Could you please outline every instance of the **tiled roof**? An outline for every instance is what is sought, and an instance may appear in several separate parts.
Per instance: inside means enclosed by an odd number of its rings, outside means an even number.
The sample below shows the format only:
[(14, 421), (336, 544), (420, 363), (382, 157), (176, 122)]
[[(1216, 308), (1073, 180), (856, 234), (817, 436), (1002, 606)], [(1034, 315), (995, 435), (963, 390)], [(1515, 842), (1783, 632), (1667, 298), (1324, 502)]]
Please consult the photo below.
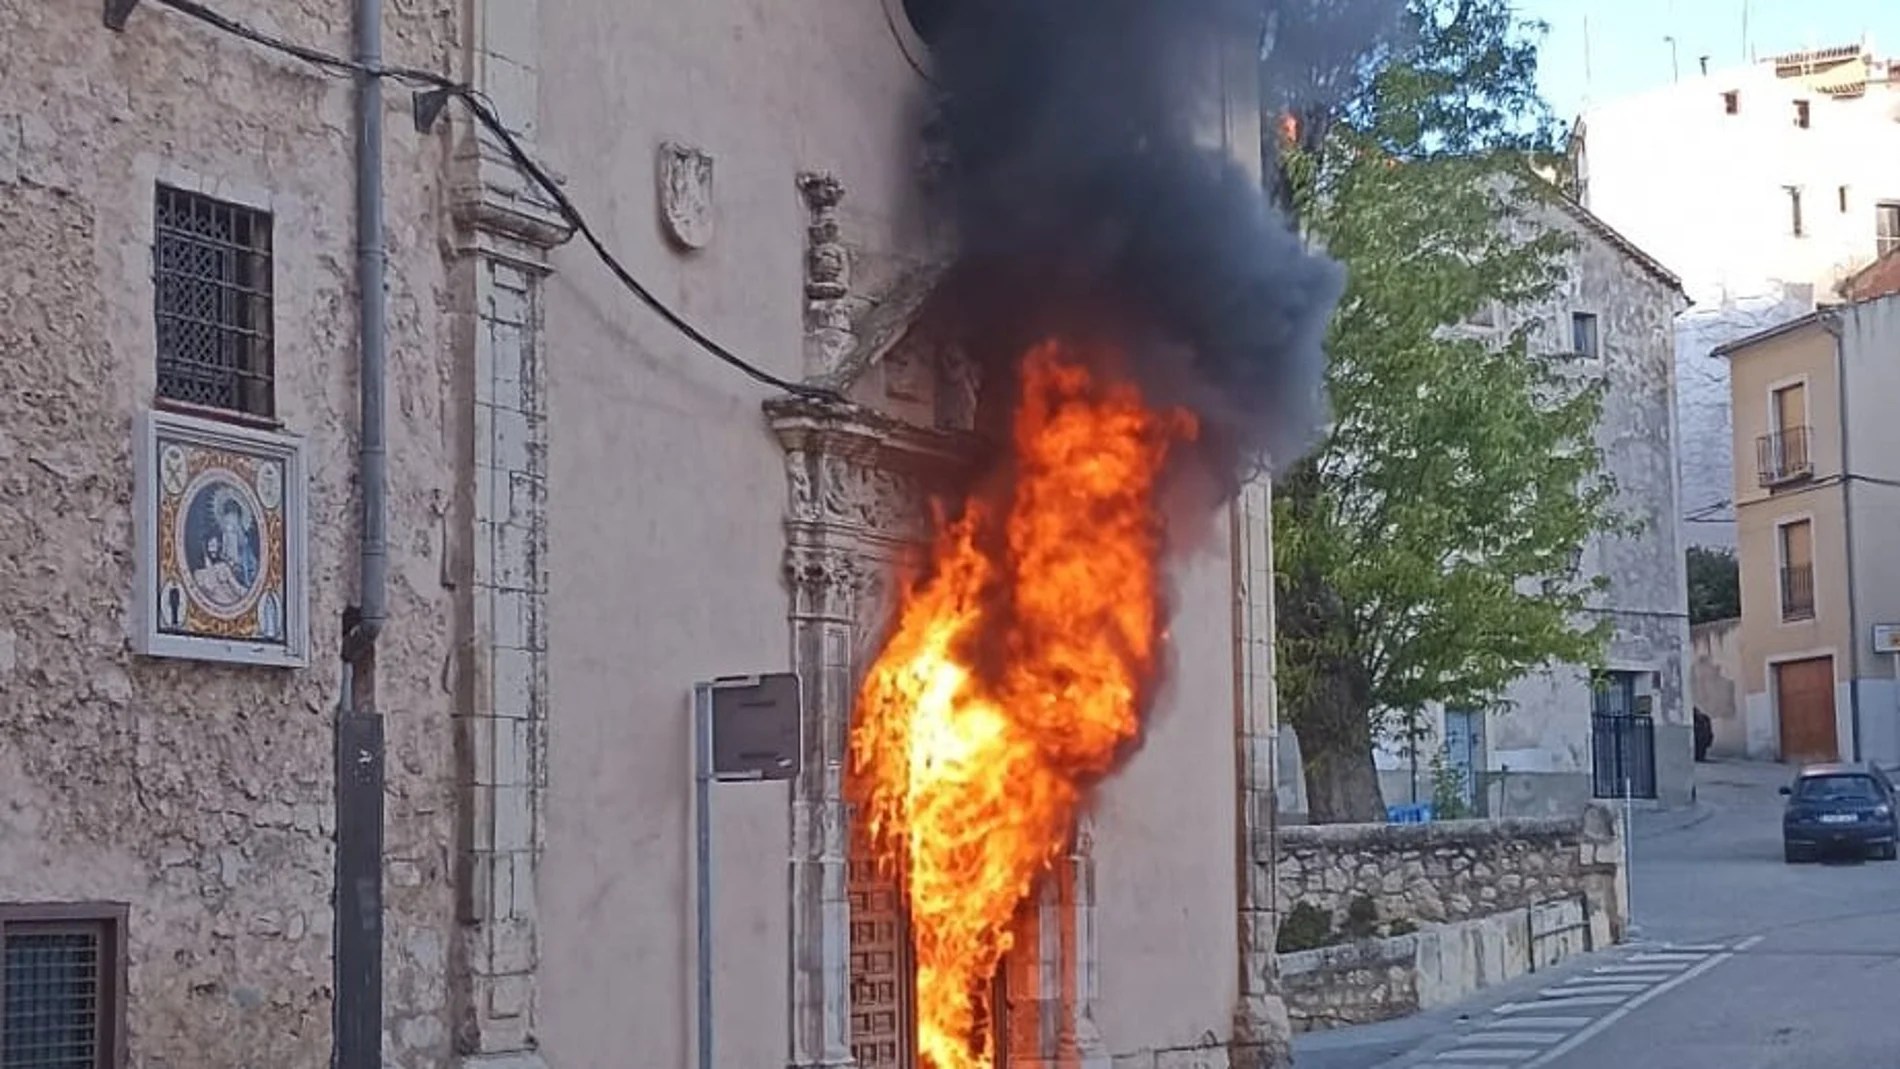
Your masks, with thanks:
[(1851, 302), (1860, 302), (1900, 293), (1900, 247), (1889, 252), (1847, 279), (1840, 286), (1841, 295)]

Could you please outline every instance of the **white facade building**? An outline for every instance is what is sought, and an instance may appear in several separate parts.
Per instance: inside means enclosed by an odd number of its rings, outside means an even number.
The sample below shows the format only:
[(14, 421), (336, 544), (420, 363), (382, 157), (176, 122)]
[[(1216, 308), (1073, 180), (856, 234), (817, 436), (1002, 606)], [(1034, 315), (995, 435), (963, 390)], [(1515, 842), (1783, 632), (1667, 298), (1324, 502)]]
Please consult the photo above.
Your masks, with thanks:
[(1703, 75), (1591, 109), (1577, 121), (1571, 147), (1582, 203), (1680, 275), (1694, 306), (1678, 320), (1683, 503), (1690, 543), (1734, 546), (1727, 366), (1708, 357), (1713, 347), (1794, 318), (1831, 298), (1835, 284), (1900, 240), (1900, 62), (1879, 59), (1869, 44), (1857, 44), (1771, 58), (1752, 65)]

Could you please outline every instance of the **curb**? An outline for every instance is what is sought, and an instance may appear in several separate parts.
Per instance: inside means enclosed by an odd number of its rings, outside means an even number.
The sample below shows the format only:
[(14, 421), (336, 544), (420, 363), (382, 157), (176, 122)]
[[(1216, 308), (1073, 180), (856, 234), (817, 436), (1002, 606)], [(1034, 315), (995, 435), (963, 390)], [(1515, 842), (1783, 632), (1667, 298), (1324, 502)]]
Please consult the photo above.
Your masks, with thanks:
[(1697, 802), (1689, 809), (1687, 816), (1660, 827), (1638, 828), (1634, 837), (1638, 842), (1691, 829), (1710, 820), (1715, 814), (1715, 810), (1706, 804)]

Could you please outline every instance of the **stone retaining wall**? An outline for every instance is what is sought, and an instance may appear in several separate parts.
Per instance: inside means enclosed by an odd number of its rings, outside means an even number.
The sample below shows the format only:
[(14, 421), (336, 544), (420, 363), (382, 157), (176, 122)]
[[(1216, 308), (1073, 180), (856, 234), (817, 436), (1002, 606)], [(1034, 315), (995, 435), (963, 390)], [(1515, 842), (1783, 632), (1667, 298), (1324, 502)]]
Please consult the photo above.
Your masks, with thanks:
[(1352, 927), (1351, 914), (1363, 925), (1368, 901), (1382, 931), (1417, 926), (1419, 930), (1278, 955), (1282, 990), (1297, 1032), (1385, 1020), (1460, 1001), (1478, 990), (1622, 940), (1628, 909), (1619, 823), (1613, 809), (1593, 804), (1578, 816), (1564, 819), (1450, 822), (1430, 825), (1360, 825), (1281, 828), (1278, 891), (1282, 918), (1301, 905), (1328, 915), (1334, 932)]
[(1485, 988), (1542, 969), (1594, 948), (1607, 933), (1595, 931), (1584, 900), (1579, 897), (1451, 924), (1431, 926), (1410, 934), (1280, 956), (1282, 988), (1294, 1029), (1302, 1032), (1381, 1021), (1453, 1004)]
[(1301, 903), (1329, 914), (1336, 929), (1344, 925), (1355, 899), (1370, 899), (1380, 923), (1402, 922), (1417, 925), (1454, 923), (1582, 895), (1593, 914), (1607, 918), (1611, 937), (1620, 940), (1626, 913), (1618, 816), (1611, 808), (1594, 804), (1570, 818), (1446, 822), (1418, 825), (1338, 825), (1282, 827), (1279, 831), (1278, 912), (1283, 919)]

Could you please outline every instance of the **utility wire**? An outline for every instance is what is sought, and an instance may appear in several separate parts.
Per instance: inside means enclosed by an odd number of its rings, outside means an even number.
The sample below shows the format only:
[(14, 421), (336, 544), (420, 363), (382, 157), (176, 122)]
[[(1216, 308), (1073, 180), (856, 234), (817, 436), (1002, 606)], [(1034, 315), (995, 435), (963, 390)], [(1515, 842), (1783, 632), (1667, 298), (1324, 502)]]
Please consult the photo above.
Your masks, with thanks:
[(1677, 620), (1690, 619), (1690, 614), (1686, 612), (1655, 610), (1645, 610), (1595, 606), (1585, 606), (1576, 610), (1584, 613), (1603, 616), (1628, 616), (1632, 617)]
[(616, 279), (654, 313), (709, 354), (757, 382), (803, 397), (842, 402), (843, 398), (835, 389), (790, 381), (745, 360), (702, 332), (645, 287), (607, 246), (568, 195), (525, 148), (496, 111), (490, 100), (474, 87), (430, 71), (403, 67), (373, 66), (291, 42), (249, 27), (193, 0), (153, 0), (160, 4), (230, 35), (292, 57), (335, 75), (367, 74), (433, 90), (443, 100), (451, 98), (462, 101), (483, 128), (490, 132), (500, 143), (510, 160), (550, 198), (565, 221), (579, 233)]

